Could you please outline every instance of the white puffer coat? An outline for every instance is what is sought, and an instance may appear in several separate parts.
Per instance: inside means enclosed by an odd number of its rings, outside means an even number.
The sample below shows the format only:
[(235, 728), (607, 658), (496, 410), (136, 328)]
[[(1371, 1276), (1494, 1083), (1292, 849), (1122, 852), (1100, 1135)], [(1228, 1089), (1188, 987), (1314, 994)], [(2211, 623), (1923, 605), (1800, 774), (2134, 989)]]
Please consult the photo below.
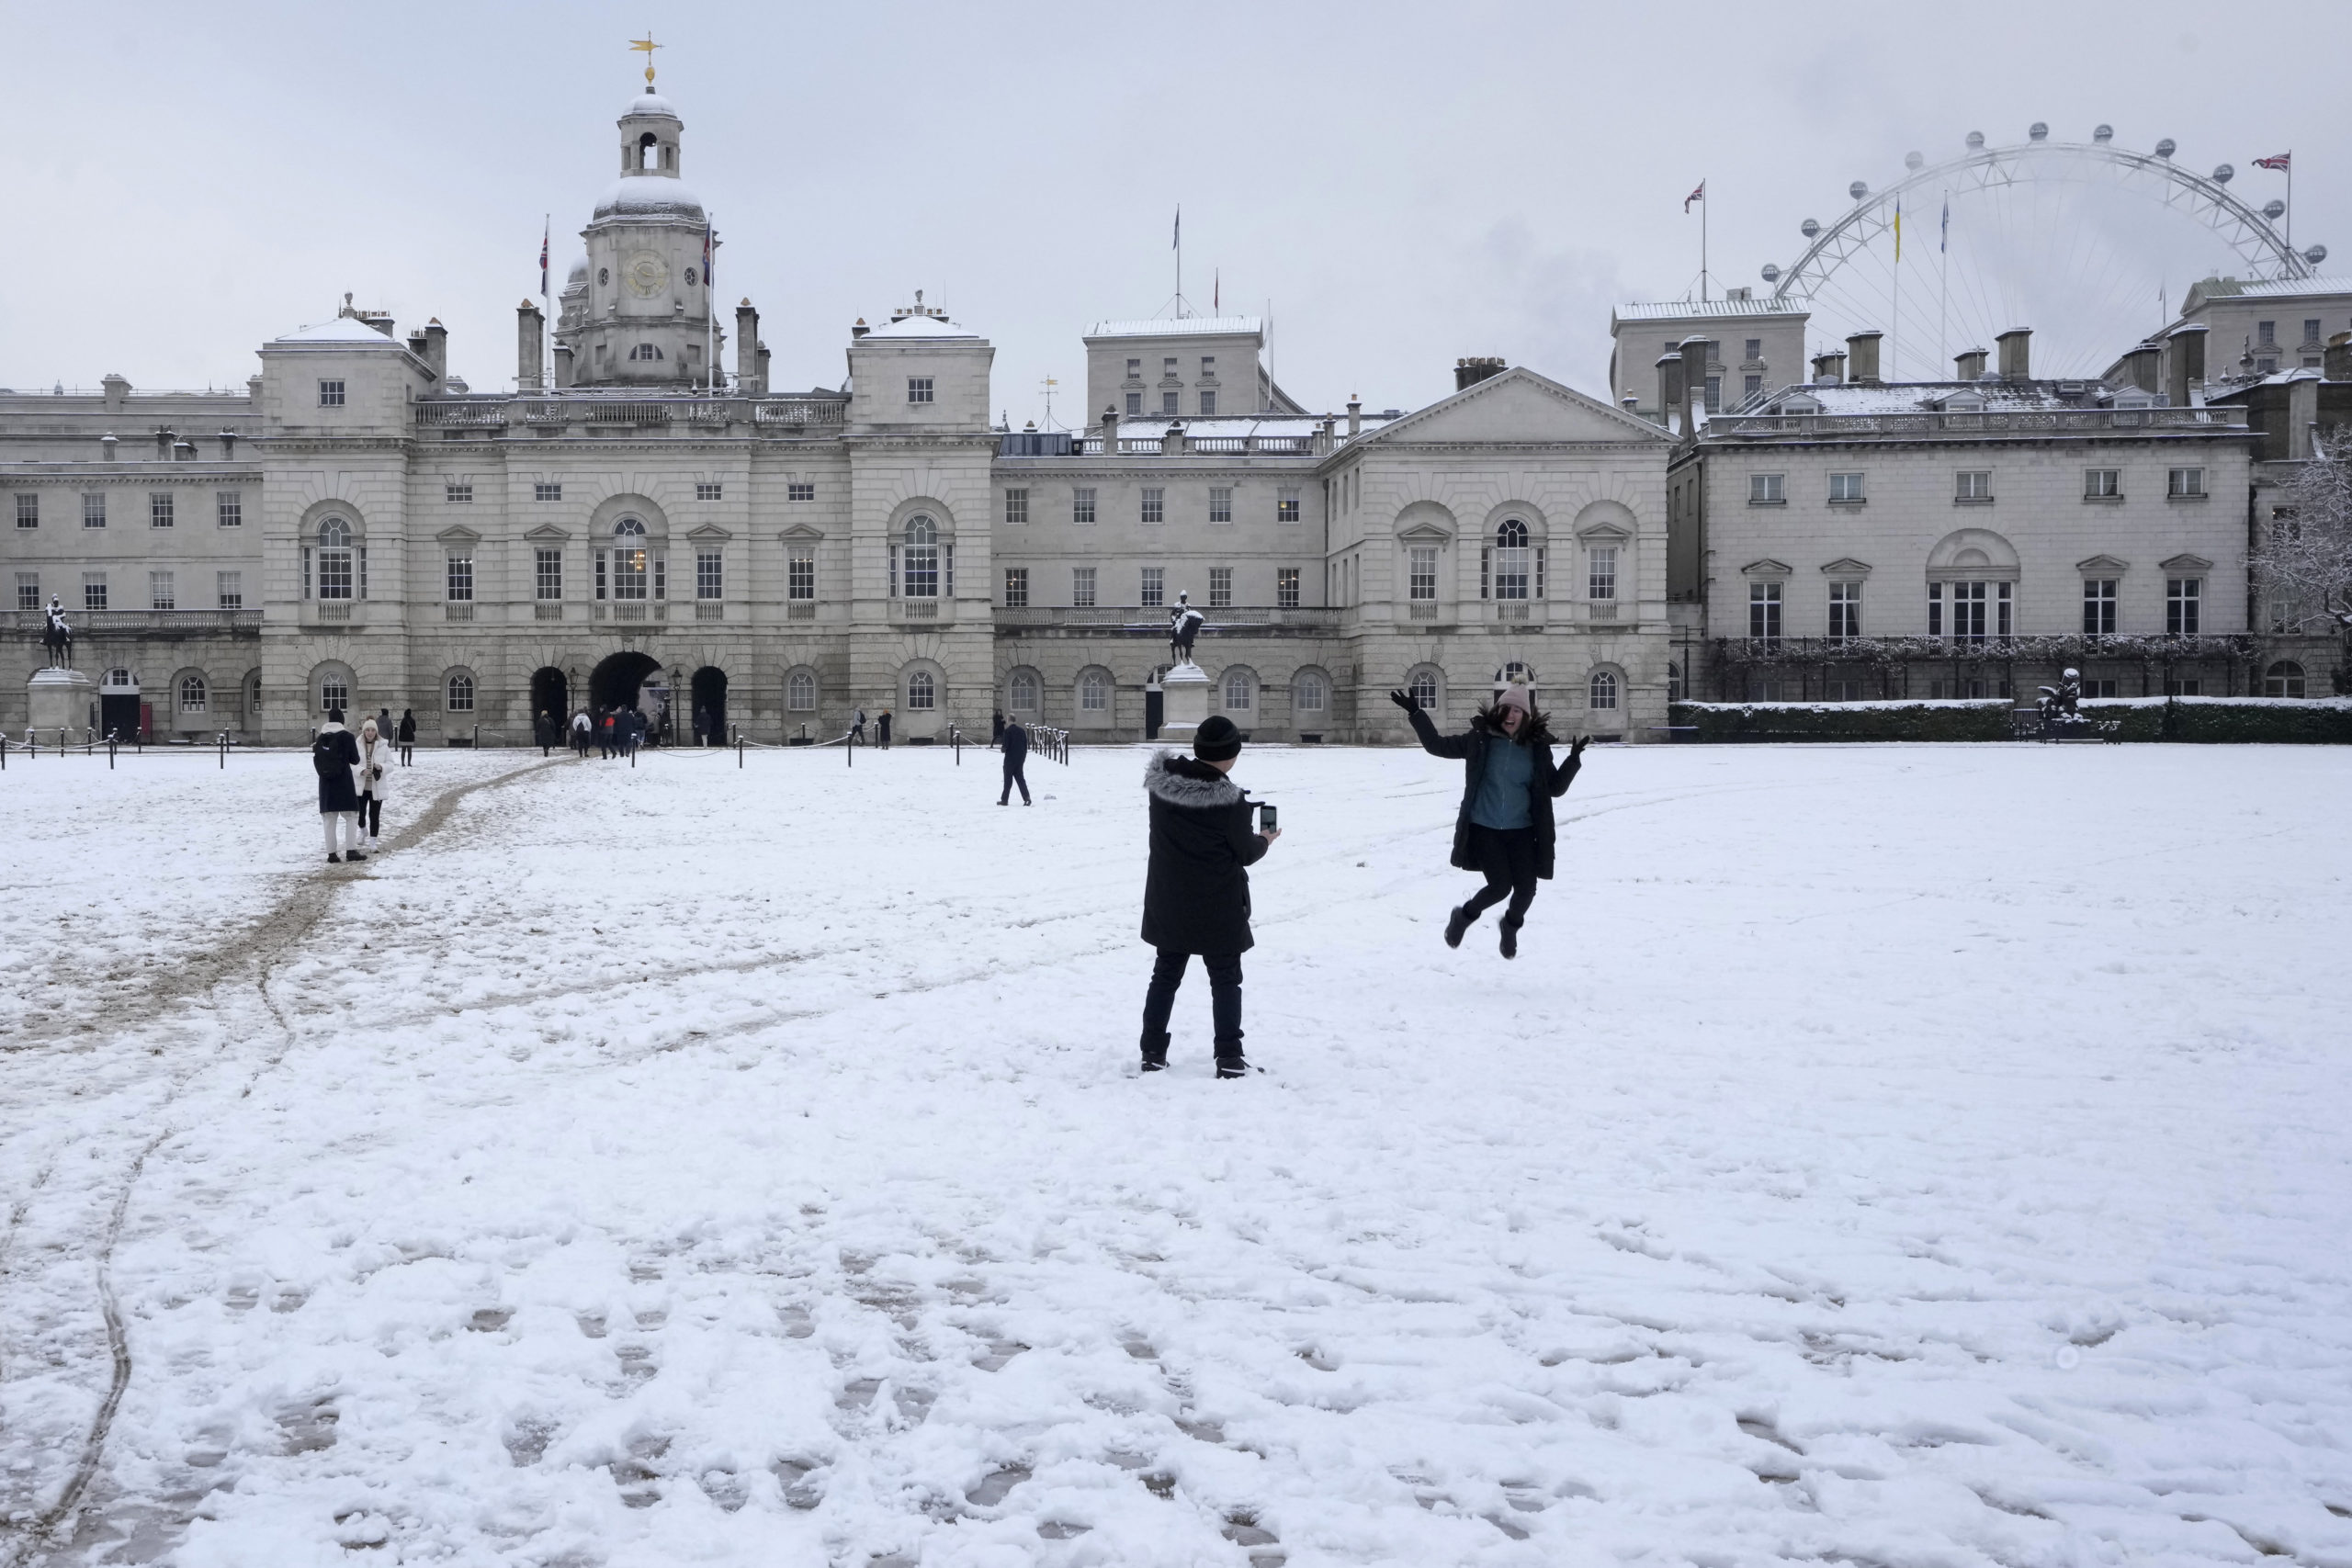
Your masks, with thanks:
[[(353, 770), (355, 792), (364, 795), (371, 793), (379, 802), (389, 798), (390, 784), (396, 773), (396, 755), (393, 744), (379, 735), (371, 745), (364, 735), (357, 737), (362, 755), (361, 762)], [(379, 776), (368, 777), (371, 770), (379, 771)]]

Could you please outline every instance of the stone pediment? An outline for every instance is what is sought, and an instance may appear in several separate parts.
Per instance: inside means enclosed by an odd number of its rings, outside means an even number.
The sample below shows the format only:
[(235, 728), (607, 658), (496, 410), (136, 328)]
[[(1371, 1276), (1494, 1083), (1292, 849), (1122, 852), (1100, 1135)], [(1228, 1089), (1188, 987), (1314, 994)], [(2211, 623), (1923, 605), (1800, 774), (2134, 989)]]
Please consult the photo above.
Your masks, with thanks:
[(685, 538), (697, 542), (720, 542), (732, 538), (730, 532), (714, 524), (703, 524), (686, 531)]
[(2159, 568), (2166, 571), (2183, 573), (2210, 571), (2213, 565), (2211, 561), (2193, 554), (2184, 553), (2159, 562)]
[(821, 531), (807, 524), (799, 524), (782, 531), (779, 537), (786, 541), (813, 541), (821, 539), (824, 536)]
[(1453, 536), (1446, 530), (1430, 522), (1419, 522), (1399, 531), (1396, 536), (1400, 539), (1410, 542), (1441, 543), (1450, 539)]
[(526, 539), (537, 541), (558, 542), (565, 541), (571, 536), (568, 531), (549, 522), (540, 525), (526, 531), (523, 536)]
[(1671, 438), (1660, 428), (1529, 370), (1514, 367), (1432, 404), (1351, 444), (1351, 448), (1425, 443), (1522, 445), (1559, 443), (1668, 443)]
[(2076, 563), (2076, 570), (2086, 575), (2120, 576), (2129, 570), (2129, 562), (2109, 555), (2100, 554)]
[(1789, 576), (1792, 574), (1791, 566), (1774, 559), (1767, 558), (1750, 563), (1741, 569), (1742, 576)]
[(438, 531), (435, 536), (440, 542), (446, 545), (471, 545), (479, 542), (481, 536), (477, 531), (458, 524)]
[(1843, 577), (1867, 576), (1872, 570), (1870, 565), (1847, 556), (1821, 566), (1820, 570), (1824, 574)]
[(1620, 542), (1631, 539), (1634, 536), (1627, 529), (1612, 522), (1600, 522), (1577, 530), (1577, 537), (1586, 541)]

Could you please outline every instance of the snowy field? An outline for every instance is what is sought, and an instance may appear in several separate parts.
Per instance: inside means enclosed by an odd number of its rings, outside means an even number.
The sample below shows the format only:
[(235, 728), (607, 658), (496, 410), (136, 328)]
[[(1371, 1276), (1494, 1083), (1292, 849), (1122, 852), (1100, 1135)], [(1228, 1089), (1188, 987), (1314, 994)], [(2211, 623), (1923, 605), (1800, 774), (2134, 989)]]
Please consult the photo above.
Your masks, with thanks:
[(362, 868), (325, 867), (304, 756), (17, 761), (0, 777), (8, 1010), (0, 1022), (0, 1563), (1077, 1566), (1842, 1562), (1873, 1568), (2352, 1561), (2352, 1205), (2344, 1042), (2352, 752), (2335, 748), (1604, 748), (1563, 803), (1562, 861), (1507, 964), (1486, 921), (1453, 953), (1438, 931), (1473, 880), (1443, 866), (1461, 771), (1414, 751), (1250, 750), (1235, 778), (1282, 805), (1286, 836), (1254, 874), (1259, 945), (1246, 959), (1252, 1080), (1214, 1082), (1198, 969), (1180, 999), (1173, 1072), (1138, 1077), (1141, 750), (1031, 761), (1037, 807), (997, 808), (994, 756), (929, 751), (653, 755), (627, 765), (424, 751), (389, 815), (398, 846)]

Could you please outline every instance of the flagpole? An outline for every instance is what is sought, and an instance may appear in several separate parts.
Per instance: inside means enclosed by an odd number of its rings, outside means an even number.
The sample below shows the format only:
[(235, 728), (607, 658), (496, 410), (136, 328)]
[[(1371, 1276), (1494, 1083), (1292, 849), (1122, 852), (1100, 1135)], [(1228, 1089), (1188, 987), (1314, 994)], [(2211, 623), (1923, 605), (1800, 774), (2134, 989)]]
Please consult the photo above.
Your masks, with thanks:
[(1885, 378), (1890, 381), (1898, 380), (1897, 366), (1900, 323), (1900, 302), (1901, 216), (1899, 196), (1895, 207), (1894, 233), (1895, 238), (1892, 306), (1888, 335)]
[(551, 299), (549, 265), (551, 261), (551, 212), (543, 215), (542, 286), (542, 392), (553, 390), (553, 366), (550, 339), (554, 327)]
[(1947, 326), (1948, 321), (1949, 267), (1948, 242), (1949, 232), (1949, 189), (1943, 193), (1943, 206), (1939, 222), (1939, 353), (1935, 378), (1940, 378), (1944, 366), (1949, 364)]
[(715, 253), (715, 213), (706, 211), (706, 243), (702, 283), (706, 299), (706, 351), (707, 395), (716, 397), (715, 314), (717, 303), (710, 273)]
[(1708, 203), (1702, 196), (1701, 202), (1702, 225), (1702, 303), (1709, 300), (1708, 252), (1707, 247)]

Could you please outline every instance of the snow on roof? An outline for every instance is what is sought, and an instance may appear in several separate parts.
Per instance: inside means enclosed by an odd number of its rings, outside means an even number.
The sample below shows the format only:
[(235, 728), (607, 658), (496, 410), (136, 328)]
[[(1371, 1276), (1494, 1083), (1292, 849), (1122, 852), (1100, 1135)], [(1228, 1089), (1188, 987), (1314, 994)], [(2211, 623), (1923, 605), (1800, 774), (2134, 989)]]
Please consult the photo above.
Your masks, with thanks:
[(1092, 323), (1085, 335), (1089, 337), (1140, 337), (1261, 334), (1261, 320), (1251, 316), (1102, 321)]
[(704, 210), (695, 193), (674, 176), (646, 173), (634, 173), (622, 175), (601, 197), (594, 209), (594, 218), (635, 214), (685, 216), (700, 220)]
[(944, 319), (925, 314), (913, 314), (871, 330), (863, 341), (877, 339), (914, 340), (921, 339), (977, 339), (978, 335), (959, 324)]
[(401, 346), (391, 337), (355, 318), (339, 317), (329, 321), (301, 327), (275, 340), (278, 344), (348, 344), (397, 349)]
[(567, 274), (568, 281), (584, 283), (590, 274), (590, 260), (584, 252), (574, 259)]
[[(1793, 384), (1770, 393), (1752, 406), (1743, 405), (1741, 412), (1774, 413), (1789, 400), (1803, 397), (1818, 402), (1822, 413), (1855, 416), (1931, 412), (1941, 409), (1948, 399), (1963, 393), (1981, 399), (1985, 411), (2012, 412), (2087, 407), (2082, 392), (2062, 398), (2057, 380), (2017, 382), (1949, 380), (1871, 385), (1854, 383)], [(2094, 384), (2086, 379), (2064, 384), (2085, 389)]]
[(1621, 304), (1613, 308), (1614, 320), (1623, 321), (1699, 320), (1725, 316), (1784, 315), (1808, 313), (1810, 299), (1763, 298), (1700, 301), (1679, 300)]
[(2285, 298), (2352, 294), (2352, 276), (2315, 276), (2293, 279), (2241, 280), (2233, 278), (2208, 278), (2192, 285), (2192, 291), (2208, 299), (2224, 298)]
[[(1327, 418), (1336, 421), (1343, 435), (1345, 415), (1297, 415), (1264, 413), (1250, 415), (1204, 418), (1122, 418), (1117, 428), (1122, 440), (1159, 439), (1172, 424), (1182, 424), (1188, 435), (1194, 440), (1249, 436), (1306, 436), (1317, 431)], [(1365, 412), (1361, 421), (1365, 431), (1403, 416), (1398, 414)]]
[(680, 118), (673, 105), (665, 97), (656, 94), (648, 93), (638, 96), (631, 104), (627, 113), (628, 117), (644, 116), (662, 116), (675, 118)]

